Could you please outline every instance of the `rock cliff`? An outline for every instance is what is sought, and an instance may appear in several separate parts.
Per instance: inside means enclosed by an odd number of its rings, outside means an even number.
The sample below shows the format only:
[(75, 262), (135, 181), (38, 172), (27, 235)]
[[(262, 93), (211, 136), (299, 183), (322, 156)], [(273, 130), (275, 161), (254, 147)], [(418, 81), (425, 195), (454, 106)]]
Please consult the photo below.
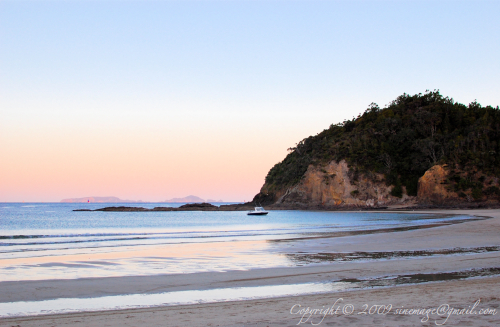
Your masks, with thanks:
[(498, 203), (500, 199), (499, 178), (486, 174), (478, 169), (472, 169), (469, 171), (464, 171), (457, 168), (451, 168), (447, 165), (435, 165), (425, 172), (418, 182), (418, 203), (423, 204), (443, 205), (444, 204), (457, 204), (478, 201), (490, 203)]
[[(333, 160), (324, 166), (316, 166), (310, 165), (299, 183), (294, 186), (276, 191), (273, 195), (276, 205), (321, 206), (331, 207), (346, 206), (377, 207), (398, 204), (413, 204), (416, 197), (408, 196), (405, 191), (403, 186), (403, 194), (401, 198), (391, 195), (391, 191), (395, 187), (386, 185), (383, 174), (372, 174), (368, 176), (360, 173), (357, 177), (349, 168), (347, 162), (343, 160), (339, 162)], [(259, 194), (270, 195), (269, 185), (264, 184)]]
[[(419, 205), (462, 205), (474, 201), (481, 201), (489, 203), (497, 203), (500, 195), (500, 190), (497, 186), (498, 178), (485, 176), (477, 173), (473, 176), (462, 171), (450, 170), (447, 165), (435, 165), (428, 169), (418, 181), (418, 196), (408, 196), (403, 185), (401, 197), (392, 195), (393, 185), (387, 185), (384, 175), (372, 173), (368, 176), (364, 174), (357, 175), (350, 170), (345, 160), (338, 162), (333, 160), (326, 165), (322, 166), (310, 165), (298, 184), (285, 189), (271, 190), (269, 184), (264, 184), (254, 201), (272, 204), (277, 207), (323, 207), (327, 208), (360, 207), (412, 206)], [(463, 176), (468, 175), (469, 183)], [(471, 183), (470, 180), (477, 180)]]
[(418, 184), (418, 199), (419, 203), (426, 204), (443, 204), (451, 200), (455, 201), (458, 199), (458, 195), (454, 192), (451, 192), (447, 186), (447, 179), (448, 173), (443, 166), (439, 165), (435, 165), (425, 172), (425, 174), (419, 179)]

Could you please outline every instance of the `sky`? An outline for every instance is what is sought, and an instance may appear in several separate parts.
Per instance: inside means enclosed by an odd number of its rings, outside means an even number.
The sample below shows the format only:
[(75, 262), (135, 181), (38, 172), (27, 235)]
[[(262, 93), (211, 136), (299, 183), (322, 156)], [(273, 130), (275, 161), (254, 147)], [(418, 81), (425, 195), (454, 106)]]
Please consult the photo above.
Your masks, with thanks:
[(249, 201), (259, 191), (270, 168), (286, 156), (288, 148), (305, 138), (364, 111), (373, 101), (383, 107), (402, 93), (414, 94), (436, 89), (464, 105), (476, 100), (483, 105), (500, 106), (500, 1), (292, 1), (209, 1), (132, 1), (86, 1), (0, 0), (0, 202), (57, 202), (65, 198), (93, 196), (116, 196), (123, 199), (157, 201), (190, 195), (227, 201)]

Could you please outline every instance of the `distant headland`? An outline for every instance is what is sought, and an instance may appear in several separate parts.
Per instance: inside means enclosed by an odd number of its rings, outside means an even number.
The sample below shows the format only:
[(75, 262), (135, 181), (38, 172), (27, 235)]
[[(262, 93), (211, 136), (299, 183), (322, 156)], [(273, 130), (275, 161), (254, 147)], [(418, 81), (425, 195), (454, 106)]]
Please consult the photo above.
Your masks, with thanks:
[(375, 208), (380, 207), (401, 207), (412, 208), (435, 207), (457, 207), (464, 208), (500, 206), (500, 107), (484, 107), (476, 102), (466, 105), (455, 102), (452, 98), (442, 96), (437, 90), (413, 95), (403, 94), (383, 108), (373, 103), (358, 117), (335, 124), (314, 136), (307, 137), (288, 149), (289, 153), (283, 160), (271, 168), (260, 191), (252, 201), (273, 208), (304, 208), (319, 207), (332, 210), (353, 207)]

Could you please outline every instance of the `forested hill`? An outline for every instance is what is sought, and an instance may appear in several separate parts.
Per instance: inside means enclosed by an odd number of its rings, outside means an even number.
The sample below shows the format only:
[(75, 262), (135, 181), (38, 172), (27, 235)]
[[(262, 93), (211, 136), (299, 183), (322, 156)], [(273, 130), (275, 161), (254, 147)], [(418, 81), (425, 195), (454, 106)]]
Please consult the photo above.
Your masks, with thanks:
[[(401, 196), (401, 186), (406, 186), (407, 195), (417, 195), (418, 180), (431, 166), (438, 164), (446, 164), (457, 171), (479, 173), (489, 176), (500, 176), (500, 107), (482, 106), (476, 102), (466, 105), (457, 103), (451, 98), (442, 96), (438, 91), (429, 92), (414, 95), (402, 94), (383, 109), (373, 102), (364, 113), (355, 118), (331, 126), (319, 134), (304, 139), (290, 149), (285, 159), (273, 167), (266, 176), (266, 189), (270, 191), (286, 188), (295, 185), (299, 182), (310, 165), (322, 165), (334, 160), (338, 162), (345, 158), (354, 176), (361, 173), (368, 176), (372, 173), (384, 173), (386, 185), (394, 185), (393, 195)], [(470, 189), (475, 187), (476, 179), (458, 174), (449, 176), (454, 182), (455, 191)]]

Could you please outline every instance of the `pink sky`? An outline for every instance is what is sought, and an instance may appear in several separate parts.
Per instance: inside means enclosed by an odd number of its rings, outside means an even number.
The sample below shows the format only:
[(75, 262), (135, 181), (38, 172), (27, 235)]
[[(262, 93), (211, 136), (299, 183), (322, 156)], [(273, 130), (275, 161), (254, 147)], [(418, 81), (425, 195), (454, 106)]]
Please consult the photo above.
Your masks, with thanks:
[(0, 200), (4, 202), (29, 201), (59, 201), (64, 198), (91, 196), (116, 196), (123, 199), (150, 201), (163, 201), (169, 198), (195, 195), (200, 197), (228, 201), (250, 200), (259, 190), (269, 169), (287, 155), (286, 149), (305, 137), (323, 129), (313, 117), (305, 119), (295, 114), (269, 114), (266, 119), (257, 118), (250, 114), (233, 114), (229, 111), (213, 114), (194, 110), (173, 112), (123, 110), (119, 111), (78, 110), (71, 112), (49, 110), (23, 110), (32, 114), (11, 114), (7, 118), (10, 123), (2, 129), (2, 157), (0, 175)]
[(374, 101), (382, 107), (403, 93), (413, 94), (435, 89), (465, 105), (477, 99), (482, 105), (500, 105), (500, 68), (498, 56), (500, 48), (499, 1), (453, 2), (452, 11), (448, 2), (394, 1), (41, 1), (0, 1), (0, 202), (21, 201), (59, 201), (64, 198), (95, 196), (116, 196), (123, 199), (157, 201), (190, 195), (228, 201), (250, 200), (259, 190), (269, 169), (286, 156), (287, 149), (304, 138), (361, 113)]

